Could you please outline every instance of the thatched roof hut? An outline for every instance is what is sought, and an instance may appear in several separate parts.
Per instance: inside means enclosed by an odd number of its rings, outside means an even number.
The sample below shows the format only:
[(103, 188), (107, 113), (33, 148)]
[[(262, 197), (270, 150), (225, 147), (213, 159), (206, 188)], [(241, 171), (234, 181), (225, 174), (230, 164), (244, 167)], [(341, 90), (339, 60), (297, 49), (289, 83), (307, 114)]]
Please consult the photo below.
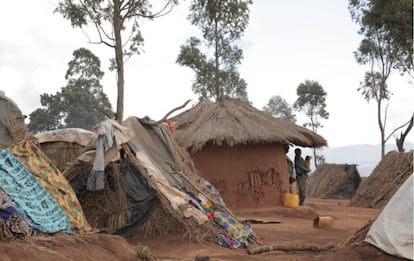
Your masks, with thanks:
[(373, 171), (370, 176), (365, 179), (360, 185), (351, 201), (352, 206), (375, 208), (383, 208), (399, 188), (409, 177), (413, 172), (413, 150), (406, 152), (402, 152), (392, 151), (386, 154), (384, 158), (380, 161)]
[[(283, 194), (288, 191), (288, 175), (284, 144), (292, 144), (303, 147), (320, 147), (328, 144), (324, 138), (305, 128), (271, 116), (243, 102), (232, 99), (224, 99), (218, 102), (202, 101), (192, 108), (170, 119), (175, 125), (174, 136), (179, 144), (189, 151), (197, 168), (203, 177), (207, 179), (218, 188), (228, 206), (233, 207), (252, 205), (269, 205), (282, 204)], [(241, 201), (241, 197), (246, 199)]]
[(193, 153), (197, 152), (207, 145), (235, 147), (242, 145), (263, 144), (275, 143), (292, 144), (303, 147), (319, 147), (326, 146), (327, 142), (324, 138), (305, 128), (274, 117), (238, 100), (232, 99), (225, 99), (215, 103), (207, 100), (202, 101), (192, 108), (170, 119), (177, 122), (175, 127), (176, 131), (174, 135), (179, 143)]
[(355, 194), (356, 190), (357, 190), (361, 180), (361, 178), (356, 165), (354, 164), (329, 164), (325, 163), (318, 166), (314, 173), (310, 175), (307, 181), (307, 196), (311, 197), (326, 198), (340, 198), (351, 199)]

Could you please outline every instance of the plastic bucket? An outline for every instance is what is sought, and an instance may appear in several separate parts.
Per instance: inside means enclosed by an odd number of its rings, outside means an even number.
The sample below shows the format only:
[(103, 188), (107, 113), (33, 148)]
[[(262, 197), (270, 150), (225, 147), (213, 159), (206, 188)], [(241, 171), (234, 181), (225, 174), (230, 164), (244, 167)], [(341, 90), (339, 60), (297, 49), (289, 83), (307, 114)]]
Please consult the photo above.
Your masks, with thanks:
[(290, 193), (285, 193), (284, 198), (284, 206), (286, 207), (297, 208), (299, 205), (299, 198), (298, 194)]

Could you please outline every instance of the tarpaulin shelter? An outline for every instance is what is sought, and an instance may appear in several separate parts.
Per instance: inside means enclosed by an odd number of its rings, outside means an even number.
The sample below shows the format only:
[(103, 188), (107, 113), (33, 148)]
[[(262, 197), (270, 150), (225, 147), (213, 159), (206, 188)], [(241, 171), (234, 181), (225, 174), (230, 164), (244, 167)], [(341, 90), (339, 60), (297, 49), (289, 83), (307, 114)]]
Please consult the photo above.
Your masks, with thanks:
[(351, 199), (356, 192), (361, 181), (360, 175), (355, 164), (331, 164), (325, 163), (319, 165), (315, 171), (311, 174), (307, 180), (307, 196), (311, 197), (326, 198), (338, 198)]
[(174, 136), (179, 144), (188, 150), (197, 168), (203, 177), (211, 182), (219, 190), (229, 208), (236, 208), (248, 206), (264, 206), (281, 205), (283, 201), (283, 194), (289, 191), (288, 170), (284, 147), (286, 143), (304, 147), (321, 147), (327, 144), (324, 138), (305, 128), (274, 117), (259, 110), (248, 104), (234, 99), (226, 98), (216, 102), (206, 100), (200, 102), (192, 108), (168, 120), (174, 123)]
[(118, 234), (126, 237), (141, 235), (148, 237), (159, 236), (164, 234), (179, 233), (185, 237), (199, 242), (206, 241), (215, 241), (224, 246), (237, 247), (253, 238), (254, 234), (249, 225), (239, 222), (231, 213), (223, 202), (220, 195), (209, 182), (200, 177), (186, 151), (178, 146), (171, 134), (167, 124), (154, 124), (153, 120), (130, 117), (120, 124), (112, 120), (104, 121), (96, 126), (96, 137), (85, 147), (85, 151), (64, 174), (75, 189), (88, 220), (94, 227), (107, 229), (111, 233)]
[(413, 175), (410, 176), (392, 197), (371, 226), (366, 236), (365, 241), (379, 248), (389, 254), (413, 260)]

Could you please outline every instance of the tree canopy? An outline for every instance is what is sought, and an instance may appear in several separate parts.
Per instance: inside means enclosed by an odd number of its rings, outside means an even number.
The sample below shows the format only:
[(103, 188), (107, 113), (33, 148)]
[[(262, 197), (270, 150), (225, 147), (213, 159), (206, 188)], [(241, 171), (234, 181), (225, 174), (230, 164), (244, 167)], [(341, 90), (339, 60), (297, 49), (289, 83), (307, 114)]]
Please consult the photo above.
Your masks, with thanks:
[(224, 97), (230, 97), (239, 99), (248, 102), (247, 90), (247, 84), (237, 71), (243, 57), (243, 52), (241, 48), (236, 45), (241, 38), (248, 24), (249, 18), (249, 7), (252, 3), (252, 0), (192, 0), (190, 7), (189, 21), (200, 29), (202, 34), (203, 40), (193, 36), (187, 40), (186, 44), (181, 46), (177, 61), (178, 64), (191, 68), (197, 74), (192, 86), (193, 92), (199, 95), (200, 100), (213, 98), (219, 100)]
[(393, 70), (397, 70), (403, 74), (406, 72), (411, 75), (413, 68), (413, 4), (412, 0), (395, 0), (391, 1), (383, 0), (349, 0), (349, 8), (353, 21), (357, 23), (360, 27), (359, 33), (364, 36), (355, 54), (356, 61), (360, 64), (369, 65), (369, 69), (365, 74), (364, 79), (358, 90), (368, 102), (372, 99), (377, 103), (377, 118), (380, 131), (381, 145), (381, 154), (383, 158), (385, 154), (385, 144), (388, 138), (385, 137), (386, 120), (388, 106), (383, 105), (392, 97), (387, 84), (387, 81)]
[(402, 72), (412, 72), (413, 66), (413, 0), (349, 0), (349, 9), (353, 20), (361, 26), (359, 33), (365, 37), (363, 41), (371, 40), (377, 45), (381, 44), (384, 51), (389, 53), (388, 55), (393, 57), (393, 68), (397, 69)]
[(116, 118), (120, 123), (123, 119), (124, 103), (124, 56), (129, 57), (134, 54), (140, 54), (143, 44), (144, 39), (141, 33), (140, 28), (139, 18), (145, 18), (152, 19), (166, 14), (170, 12), (173, 6), (177, 4), (178, 0), (170, 0), (160, 1), (163, 3), (158, 11), (152, 11), (152, 6), (148, 0), (131, 0), (127, 1), (121, 0), (90, 0), (86, 1), (80, 0), (61, 0), (55, 11), (63, 15), (64, 18), (70, 21), (73, 27), (83, 28), (91, 25), (96, 28), (98, 34), (98, 38), (94, 43), (104, 44), (114, 50), (114, 58), (112, 62), (111, 68), (117, 70), (117, 93), (118, 97), (117, 102)]
[[(327, 94), (319, 83), (320, 82), (309, 80), (305, 80), (305, 82), (300, 84), (297, 88), (296, 92), (298, 97), (293, 106), (296, 110), (301, 111), (308, 117), (310, 121), (303, 124), (306, 127), (311, 127), (313, 132), (317, 133), (319, 128), (323, 127), (320, 121), (322, 119), (329, 119), (329, 114), (326, 110), (326, 98)], [(317, 160), (318, 161), (323, 162), (323, 157), (316, 154), (316, 150), (314, 147), (314, 163), (316, 168), (318, 164)]]
[(65, 77), (67, 81), (67, 85), (54, 95), (45, 93), (41, 95), (41, 104), (43, 107), (37, 109), (30, 114), (30, 122), (28, 126), (31, 131), (36, 132), (64, 128), (80, 128), (89, 129), (95, 124), (105, 119), (104, 114), (98, 110), (97, 106), (111, 110), (111, 105), (107, 96), (103, 91), (100, 81), (104, 74), (100, 68), (101, 64), (99, 58), (94, 55), (90, 50), (83, 48), (73, 51), (73, 58), (68, 64), (68, 68)]
[(292, 123), (296, 123), (296, 115), (295, 115), (292, 107), (286, 100), (281, 97), (277, 95), (276, 96), (272, 96), (269, 100), (269, 102), (264, 106), (262, 110), (266, 113), (267, 113), (275, 117), (280, 118), (287, 121)]
[(297, 88), (296, 92), (298, 97), (293, 106), (296, 110), (301, 111), (309, 118), (310, 122), (304, 124), (305, 127), (310, 126), (316, 134), (318, 128), (323, 127), (319, 119), (329, 119), (329, 114), (326, 110), (326, 98), (327, 94), (324, 90), (322, 86), (316, 81), (309, 80), (305, 80), (305, 82), (300, 84)]

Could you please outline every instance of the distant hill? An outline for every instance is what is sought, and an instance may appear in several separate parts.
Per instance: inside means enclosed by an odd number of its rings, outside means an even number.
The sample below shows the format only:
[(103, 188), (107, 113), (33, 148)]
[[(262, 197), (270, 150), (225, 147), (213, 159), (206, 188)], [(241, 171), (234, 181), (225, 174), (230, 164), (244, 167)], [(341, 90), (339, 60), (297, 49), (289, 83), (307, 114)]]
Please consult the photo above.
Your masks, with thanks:
[[(359, 172), (361, 176), (369, 176), (372, 171), (381, 160), (381, 149), (380, 145), (357, 144), (348, 146), (327, 148), (322, 149), (319, 153), (324, 155), (327, 164), (328, 163), (356, 164)], [(396, 144), (386, 144), (385, 149), (386, 153), (393, 150), (397, 150)], [(304, 156), (309, 155), (313, 156), (313, 150), (304, 147), (302, 155)], [(405, 143), (404, 147), (406, 151), (414, 149), (414, 144), (410, 143)], [(293, 161), (294, 155), (293, 149), (290, 149), (289, 155)]]

